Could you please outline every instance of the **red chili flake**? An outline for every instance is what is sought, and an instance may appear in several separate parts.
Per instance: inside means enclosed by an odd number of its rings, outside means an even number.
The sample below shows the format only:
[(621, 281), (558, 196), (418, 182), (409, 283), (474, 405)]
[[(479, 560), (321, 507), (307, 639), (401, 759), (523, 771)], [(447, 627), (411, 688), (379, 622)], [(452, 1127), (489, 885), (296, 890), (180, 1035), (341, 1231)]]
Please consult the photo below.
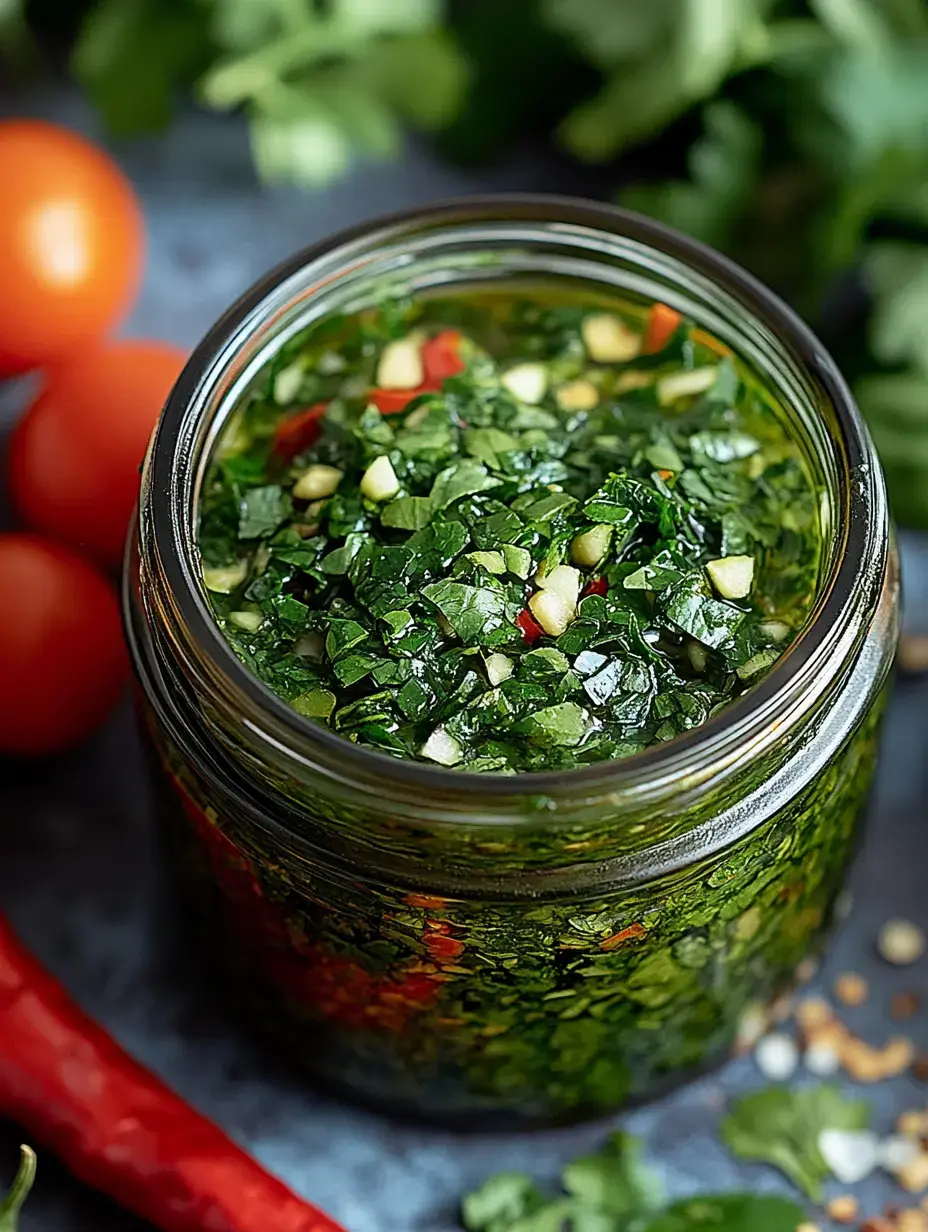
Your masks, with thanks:
[(408, 907), (426, 910), (440, 910), (448, 905), (449, 900), (441, 896), (415, 893), (410, 893), (405, 896), (404, 901)]
[(423, 938), (424, 943), (432, 958), (437, 962), (454, 961), (462, 954), (465, 948), (464, 943), (452, 937), (439, 933), (430, 933)]
[(601, 949), (605, 951), (612, 951), (627, 941), (641, 939), (647, 936), (648, 931), (641, 923), (636, 922), (631, 925), (605, 939), (601, 944)]
[(597, 577), (590, 580), (584, 588), (581, 594), (582, 598), (593, 595), (604, 596), (608, 593), (608, 581), (603, 577)]
[(440, 909), (446, 906), (448, 901), (444, 897), (422, 894), (410, 893), (406, 895), (404, 901), (408, 907), (429, 910), (433, 910)]
[(280, 421), (275, 430), (272, 449), (275, 456), (279, 461), (288, 462), (316, 442), (321, 432), (321, 421), (327, 409), (327, 403), (318, 403), (308, 408), (289, 415)]
[(657, 473), (658, 477), (665, 482), (673, 476), (674, 472), (671, 470), (664, 468), (658, 470)]
[(388, 390), (376, 388), (370, 393), (370, 401), (384, 414), (394, 414), (404, 410), (413, 399), (424, 393), (439, 391), (444, 380), (463, 371), (465, 366), (457, 354), (461, 337), (460, 330), (444, 330), (422, 345), (421, 352), (424, 371), (424, 380), (418, 387), (406, 390)]
[(396, 390), (374, 389), (370, 395), (370, 400), (384, 415), (395, 414), (404, 410), (411, 400), (426, 390), (422, 386), (409, 390)]
[(438, 389), (443, 381), (464, 371), (465, 366), (458, 353), (461, 339), (461, 332), (455, 328), (442, 331), (424, 343), (421, 351), (425, 376), (424, 386)]
[(533, 644), (544, 635), (544, 630), (537, 622), (528, 608), (525, 608), (516, 619), (515, 623), (522, 633), (525, 640), (529, 645)]
[(921, 1001), (919, 994), (913, 991), (907, 991), (896, 994), (891, 998), (890, 1011), (892, 1017), (897, 1020), (903, 1020), (911, 1017), (918, 1011)]
[(645, 354), (651, 354), (662, 350), (670, 340), (682, 321), (682, 315), (665, 304), (659, 302), (652, 305), (642, 349)]

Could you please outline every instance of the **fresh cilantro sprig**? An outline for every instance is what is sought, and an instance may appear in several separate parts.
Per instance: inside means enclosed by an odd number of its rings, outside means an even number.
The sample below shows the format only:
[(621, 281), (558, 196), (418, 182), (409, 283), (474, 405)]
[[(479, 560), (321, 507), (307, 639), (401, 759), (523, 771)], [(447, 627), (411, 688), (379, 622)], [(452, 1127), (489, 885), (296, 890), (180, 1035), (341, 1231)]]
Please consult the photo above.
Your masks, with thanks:
[(500, 1173), (464, 1199), (461, 1214), (466, 1232), (692, 1232), (794, 1232), (804, 1216), (798, 1204), (777, 1195), (727, 1194), (692, 1197), (666, 1205), (662, 1187), (655, 1173), (641, 1159), (640, 1141), (620, 1131), (611, 1136), (600, 1151), (569, 1163), (562, 1173), (563, 1195), (546, 1196), (529, 1176), (519, 1173)]

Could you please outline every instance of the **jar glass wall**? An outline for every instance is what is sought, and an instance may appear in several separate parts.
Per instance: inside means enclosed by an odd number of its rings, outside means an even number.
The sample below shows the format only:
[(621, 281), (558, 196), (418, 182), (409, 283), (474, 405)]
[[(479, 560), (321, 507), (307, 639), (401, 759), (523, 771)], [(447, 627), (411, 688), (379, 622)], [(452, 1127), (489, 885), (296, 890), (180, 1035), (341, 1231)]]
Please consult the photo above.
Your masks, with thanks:
[[(828, 927), (873, 769), (880, 703), (896, 637), (896, 581), (881, 475), (866, 432), (831, 361), (799, 322), (768, 293), (720, 257), (647, 221), (608, 208), (551, 199), (504, 198), (449, 205), (372, 225), (300, 255), (243, 298), (198, 348), (169, 401), (146, 465), (138, 529), (126, 577), (126, 616), (164, 824), (210, 952), (229, 966), (238, 998), (313, 1073), (361, 1097), (429, 1116), (547, 1121), (596, 1113), (650, 1093), (724, 1054), (748, 1008), (777, 995)], [(807, 627), (765, 681), (699, 729), (621, 762), (506, 778), (434, 769), (360, 748), (300, 717), (246, 672), (214, 625), (199, 576), (196, 548), (198, 494), (211, 450), (235, 406), (276, 352), (310, 323), (403, 294), (489, 287), (567, 287), (602, 302), (618, 293), (667, 302), (733, 349), (787, 412), (821, 493), (825, 553), (817, 603)]]

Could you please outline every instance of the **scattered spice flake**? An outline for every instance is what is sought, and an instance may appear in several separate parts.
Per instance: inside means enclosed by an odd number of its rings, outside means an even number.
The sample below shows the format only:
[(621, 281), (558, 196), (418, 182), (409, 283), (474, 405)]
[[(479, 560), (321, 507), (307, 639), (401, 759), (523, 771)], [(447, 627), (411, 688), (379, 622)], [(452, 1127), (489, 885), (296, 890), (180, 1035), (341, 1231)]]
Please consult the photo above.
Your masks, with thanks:
[(918, 1137), (928, 1133), (928, 1111), (918, 1110), (907, 1110), (900, 1115), (896, 1123), (896, 1127), (899, 1133), (908, 1137)]
[(884, 959), (894, 965), (908, 965), (918, 960), (925, 950), (926, 940), (923, 930), (911, 922), (903, 919), (891, 919), (884, 924), (879, 933), (877, 945), (878, 951)]
[(909, 1067), (914, 1057), (914, 1045), (907, 1037), (894, 1037), (882, 1049), (874, 1048), (865, 1042), (854, 1037), (848, 1037), (839, 1054), (845, 1070), (853, 1080), (863, 1083), (872, 1083), (896, 1076)]
[(838, 1001), (847, 1006), (860, 1006), (867, 1001), (869, 994), (869, 987), (867, 981), (859, 974), (852, 972), (847, 972), (838, 976), (834, 985), (834, 993)]
[(897, 661), (901, 670), (908, 674), (921, 674), (928, 670), (928, 636), (922, 635), (904, 635), (900, 640), (898, 650)]
[(895, 1232), (928, 1232), (928, 1217), (923, 1211), (913, 1208), (902, 1209), (897, 1215), (895, 1223)]
[(920, 1009), (921, 999), (919, 994), (913, 991), (906, 991), (894, 995), (890, 1003), (890, 1012), (892, 1017), (897, 1020), (905, 1020), (913, 1016)]
[(763, 1004), (756, 1002), (749, 1005), (739, 1019), (733, 1052), (737, 1055), (742, 1055), (751, 1051), (768, 1030), (770, 1023), (768, 1010)]
[(452, 962), (462, 954), (465, 947), (463, 942), (440, 932), (433, 932), (426, 935), (423, 939), (424, 944), (432, 958), (438, 963)]
[(641, 923), (636, 922), (605, 939), (601, 944), (600, 948), (605, 951), (611, 951), (630, 940), (638, 940), (647, 936), (648, 931)]
[(804, 1031), (812, 1031), (832, 1021), (834, 1017), (831, 1005), (822, 997), (810, 997), (800, 1000), (796, 1010), (796, 1021)]
[(857, 1199), (853, 1195), (845, 1194), (837, 1196), (829, 1201), (826, 1207), (826, 1212), (830, 1218), (840, 1223), (850, 1224), (857, 1218), (859, 1207)]
[(921, 1193), (928, 1188), (928, 1153), (921, 1152), (895, 1172), (900, 1185), (909, 1193)]
[(771, 1081), (784, 1081), (792, 1076), (798, 1066), (798, 1049), (793, 1039), (784, 1033), (778, 1032), (766, 1036), (760, 1040), (755, 1050), (755, 1061), (762, 1074)]

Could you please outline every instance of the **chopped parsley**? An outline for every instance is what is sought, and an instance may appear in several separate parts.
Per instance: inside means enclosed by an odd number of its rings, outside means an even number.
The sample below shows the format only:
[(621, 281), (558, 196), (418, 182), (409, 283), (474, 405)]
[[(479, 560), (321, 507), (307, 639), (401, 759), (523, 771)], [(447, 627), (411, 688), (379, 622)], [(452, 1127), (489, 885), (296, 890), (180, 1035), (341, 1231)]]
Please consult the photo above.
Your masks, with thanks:
[(264, 683), (300, 713), (354, 742), (392, 755), (464, 770), (505, 773), (566, 768), (619, 758), (693, 729), (765, 676), (801, 628), (815, 596), (820, 560), (819, 500), (799, 448), (751, 375), (714, 341), (660, 309), (658, 336), (640, 308), (626, 303), (609, 313), (575, 304), (489, 297), (396, 304), (323, 324), (287, 347), (233, 416), (213, 460), (203, 491), (200, 536), (204, 579), (217, 620), (236, 654)]

